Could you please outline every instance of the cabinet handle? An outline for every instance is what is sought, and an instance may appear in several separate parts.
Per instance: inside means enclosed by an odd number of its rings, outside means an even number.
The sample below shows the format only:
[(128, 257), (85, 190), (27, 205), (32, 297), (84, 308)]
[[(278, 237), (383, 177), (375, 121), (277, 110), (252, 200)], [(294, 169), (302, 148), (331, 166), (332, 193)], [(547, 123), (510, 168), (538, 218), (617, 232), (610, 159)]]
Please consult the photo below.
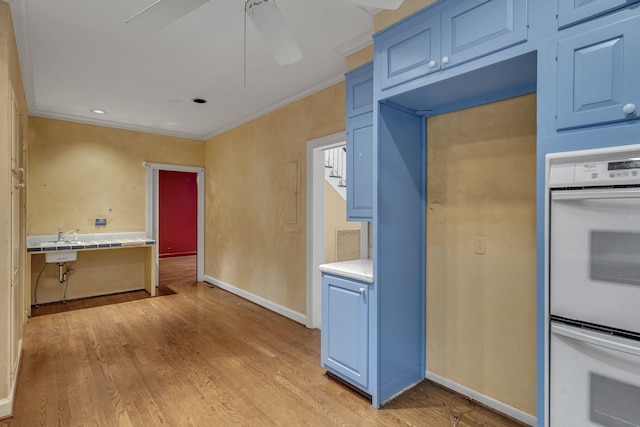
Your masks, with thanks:
[(359, 287), (359, 292), (363, 299), (364, 304), (367, 304), (366, 289), (367, 288), (362, 287), (360, 289)]
[(428, 64), (429, 68), (434, 68), (436, 66), (436, 62), (433, 60), (431, 60)]
[(632, 103), (631, 103), (624, 105), (623, 110), (623, 112), (626, 114), (630, 114), (634, 113), (636, 109), (636, 105)]
[(441, 61), (443, 65), (447, 64), (449, 62), (449, 58), (446, 56), (444, 56)]

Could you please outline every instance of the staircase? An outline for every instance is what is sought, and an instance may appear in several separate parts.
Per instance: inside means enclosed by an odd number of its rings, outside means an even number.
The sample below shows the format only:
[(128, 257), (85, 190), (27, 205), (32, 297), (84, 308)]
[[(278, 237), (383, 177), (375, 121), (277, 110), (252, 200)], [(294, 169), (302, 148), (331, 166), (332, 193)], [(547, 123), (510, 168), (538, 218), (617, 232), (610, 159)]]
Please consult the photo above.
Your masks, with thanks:
[(325, 150), (325, 178), (329, 183), (341, 196), (346, 201), (346, 144)]

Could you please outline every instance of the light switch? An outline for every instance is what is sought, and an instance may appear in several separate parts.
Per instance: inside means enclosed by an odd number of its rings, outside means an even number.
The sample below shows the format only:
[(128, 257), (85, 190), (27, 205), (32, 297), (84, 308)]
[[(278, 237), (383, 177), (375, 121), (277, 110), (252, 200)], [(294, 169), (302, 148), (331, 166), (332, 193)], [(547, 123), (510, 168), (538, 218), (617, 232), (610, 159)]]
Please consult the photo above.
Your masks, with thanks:
[(485, 254), (485, 237), (475, 237), (474, 240), (474, 253), (477, 254)]

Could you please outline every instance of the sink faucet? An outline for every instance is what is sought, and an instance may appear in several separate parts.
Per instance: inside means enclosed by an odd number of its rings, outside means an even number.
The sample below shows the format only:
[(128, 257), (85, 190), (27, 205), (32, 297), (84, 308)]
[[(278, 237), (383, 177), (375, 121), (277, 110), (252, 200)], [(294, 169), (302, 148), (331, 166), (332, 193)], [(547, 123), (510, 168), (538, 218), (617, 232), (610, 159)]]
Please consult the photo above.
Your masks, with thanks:
[(61, 228), (59, 226), (58, 231), (57, 241), (62, 241), (63, 239), (63, 238), (72, 233), (77, 234), (79, 231), (79, 229), (73, 229), (64, 233), (63, 232)]

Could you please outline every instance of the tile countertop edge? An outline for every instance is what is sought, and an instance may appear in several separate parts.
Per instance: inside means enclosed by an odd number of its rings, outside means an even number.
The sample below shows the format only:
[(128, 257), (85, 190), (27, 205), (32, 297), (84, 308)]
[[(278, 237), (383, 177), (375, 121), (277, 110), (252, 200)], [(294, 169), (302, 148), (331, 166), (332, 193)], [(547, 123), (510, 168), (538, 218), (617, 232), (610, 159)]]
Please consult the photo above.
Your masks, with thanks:
[(320, 271), (339, 276), (353, 279), (368, 283), (374, 283), (372, 259), (359, 259), (357, 260), (346, 261), (323, 264), (319, 266)]
[(57, 236), (53, 235), (35, 236), (27, 236), (27, 253), (36, 253), (53, 251), (74, 250), (95, 249), (148, 246), (157, 244), (154, 240), (146, 237), (146, 233), (134, 232), (136, 233), (113, 233), (91, 234), (78, 234), (77, 237), (73, 234), (73, 240), (68, 242), (68, 244), (60, 244), (56, 246), (50, 246), (42, 247), (42, 242), (48, 242), (55, 241)]

